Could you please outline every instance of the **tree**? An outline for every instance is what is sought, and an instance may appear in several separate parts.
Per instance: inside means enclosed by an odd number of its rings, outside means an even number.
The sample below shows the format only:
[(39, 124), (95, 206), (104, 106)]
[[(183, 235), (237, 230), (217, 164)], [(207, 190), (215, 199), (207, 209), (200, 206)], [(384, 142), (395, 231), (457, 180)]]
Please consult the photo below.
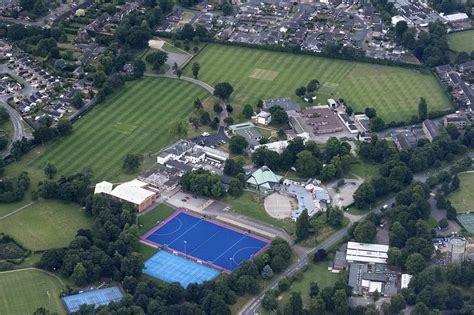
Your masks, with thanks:
[(291, 292), (290, 298), (287, 304), (285, 305), (283, 314), (286, 315), (303, 315), (305, 314), (302, 301), (301, 296), (299, 292)]
[(53, 179), (57, 172), (57, 168), (51, 163), (48, 163), (46, 167), (44, 169), (44, 173), (47, 177), (49, 179)]
[(402, 40), (403, 36), (408, 29), (408, 25), (406, 21), (400, 21), (395, 25), (395, 29), (394, 30), (397, 41), (399, 42)]
[(133, 77), (137, 79), (143, 77), (145, 70), (146, 72), (146, 67), (145, 63), (141, 60), (137, 59), (139, 60), (135, 60), (132, 64), (133, 68)]
[(275, 106), (270, 109), (270, 113), (272, 114), (272, 124), (282, 125), (288, 123), (288, 115), (286, 111), (284, 110), (279, 106)]
[(198, 97), (196, 100), (195, 98), (194, 104), (193, 104), (196, 110), (200, 110), (202, 107), (202, 103), (200, 99)]
[(327, 256), (327, 252), (323, 249), (319, 249), (314, 255), (313, 260), (315, 263), (323, 261)]
[(458, 129), (454, 124), (448, 124), (445, 129), (446, 129), (446, 131), (451, 138), (451, 139), (455, 140), (459, 138), (461, 134)]
[(149, 54), (145, 57), (145, 60), (151, 64), (154, 70), (159, 70), (165, 63), (168, 59), (168, 55), (166, 52), (162, 51), (157, 51)]
[(35, 15), (40, 16), (45, 15), (48, 11), (48, 9), (43, 2), (43, 0), (36, 0), (35, 5), (34, 3), (33, 11), (32, 11)]
[(244, 186), (243, 187), (243, 183), (239, 180), (235, 178), (234, 178), (230, 180), (228, 192), (231, 196), (237, 197), (242, 195)]
[(273, 271), (269, 265), (265, 265), (265, 266), (262, 271), (261, 274), (262, 278), (265, 279), (271, 279), (273, 276)]
[(249, 119), (253, 116), (254, 112), (254, 111), (251, 105), (250, 104), (246, 104), (243, 109), (242, 111), (242, 115), (246, 118)]
[(306, 87), (302, 86), (303, 87), (300, 87), (295, 90), (295, 94), (300, 97), (303, 97), (306, 93)]
[(335, 227), (339, 227), (342, 225), (343, 221), (344, 215), (342, 210), (338, 208), (334, 208), (330, 207), (328, 216), (327, 221), (331, 226)]
[(179, 78), (177, 79), (180, 79), (183, 73), (183, 70), (180, 68), (178, 68), (175, 72), (177, 77)]
[(231, 4), (227, 1), (224, 1), (223, 5), (222, 3), (222, 9), (224, 16), (228, 16), (232, 14), (233, 13), (233, 9)]
[(374, 202), (376, 197), (374, 188), (371, 184), (366, 182), (366, 183), (361, 184), (354, 194), (354, 201), (357, 208), (362, 209), (367, 207), (372, 203)]
[(411, 312), (410, 315), (430, 315), (430, 311), (428, 307), (422, 302), (420, 302), (416, 304), (414, 308)]
[(49, 310), (43, 307), (41, 307), (37, 309), (33, 312), (33, 315), (49, 315), (51, 314)]
[(349, 309), (347, 301), (347, 295), (345, 290), (343, 289), (339, 289), (335, 291), (334, 296), (334, 308), (335, 314), (341, 314), (339, 315), (348, 314)]
[(438, 225), (441, 229), (445, 229), (447, 228), (449, 224), (448, 225), (448, 220), (445, 218), (444, 218), (440, 220), (438, 224)]
[(214, 91), (214, 96), (216, 96), (224, 100), (227, 100), (230, 96), (234, 90), (232, 86), (227, 82), (224, 82), (216, 84)]
[(125, 156), (122, 167), (125, 170), (129, 173), (133, 173), (133, 172), (137, 171), (141, 164), (143, 158), (141, 155), (137, 154), (132, 154), (130, 153)]
[(398, 314), (405, 308), (406, 304), (404, 297), (400, 294), (398, 294), (393, 297), (392, 297), (390, 305), (390, 314)]
[(225, 122), (227, 126), (229, 126), (233, 124), (234, 124), (234, 118), (233, 118), (229, 116), (229, 117), (224, 118), (224, 122)]
[(400, 222), (396, 221), (392, 225), (390, 229), (389, 237), (390, 241), (390, 246), (393, 246), (399, 248), (403, 248), (408, 237), (408, 234), (406, 230)]
[(400, 268), (403, 264), (403, 257), (402, 253), (400, 249), (396, 247), (390, 247), (387, 253), (388, 257), (387, 262), (389, 265), (400, 266)]
[(306, 178), (311, 177), (319, 173), (321, 166), (318, 162), (314, 157), (311, 152), (305, 150), (300, 152), (297, 155), (296, 165), (295, 165), (298, 176)]
[(262, 301), (262, 305), (264, 309), (269, 310), (276, 310), (278, 307), (277, 294), (275, 290), (271, 289), (265, 294), (265, 295)]
[(320, 82), (317, 80), (313, 79), (308, 83), (306, 87), (306, 91), (309, 93), (313, 93), (316, 92), (320, 85)]
[(427, 105), (426, 101), (424, 97), (420, 97), (420, 100), (418, 106), (418, 117), (420, 121), (424, 121), (428, 116), (428, 112)]
[(235, 135), (237, 136), (233, 136), (229, 141), (229, 148), (232, 154), (242, 154), (245, 149), (247, 148), (248, 144), (247, 140), (243, 137), (239, 135)]
[(319, 293), (319, 287), (317, 283), (313, 281), (311, 281), (310, 284), (310, 290), (309, 294), (312, 298), (318, 295)]
[(194, 62), (192, 66), (192, 70), (193, 76), (196, 80), (197, 79), (199, 74), (200, 68), (200, 64), (196, 62)]
[(426, 262), (424, 256), (419, 253), (411, 253), (407, 258), (405, 266), (406, 268), (408, 273), (413, 275), (418, 273), (422, 271), (426, 266)]
[(296, 222), (296, 232), (297, 240), (301, 241), (305, 239), (309, 234), (310, 223), (309, 222), (309, 217), (307, 209), (304, 209), (303, 211), (297, 219)]
[(356, 241), (364, 243), (370, 243), (374, 240), (377, 233), (376, 228), (373, 222), (369, 221), (366, 221), (362, 223), (359, 223), (355, 229), (354, 234)]
[(376, 109), (374, 108), (366, 108), (364, 112), (365, 112), (366, 116), (370, 119), (376, 117)]
[(205, 111), (201, 114), (200, 119), (200, 123), (204, 125), (208, 125), (211, 121), (209, 113), (206, 111)]
[(353, 111), (352, 107), (348, 106), (347, 106), (345, 110), (347, 114), (347, 115), (351, 116), (353, 112)]
[(460, 180), (457, 174), (455, 175), (454, 175), (451, 181), (450, 185), (450, 189), (451, 191), (455, 191), (455, 190), (459, 189), (460, 185)]
[(311, 299), (309, 310), (309, 315), (316, 315), (325, 314), (326, 310), (326, 306), (324, 301), (319, 295)]
[(225, 175), (231, 176), (235, 176), (240, 173), (245, 173), (244, 169), (243, 168), (244, 162), (242, 158), (239, 158), (235, 159), (227, 159), (224, 164), (224, 169), (223, 171)]
[(70, 277), (74, 284), (78, 286), (83, 286), (87, 284), (88, 283), (88, 279), (87, 272), (83, 264), (78, 262), (74, 268), (73, 272)]
[(216, 114), (220, 114), (223, 110), (222, 105), (221, 107), (219, 103), (215, 103), (217, 104), (214, 104), (213, 109)]
[(383, 130), (385, 126), (385, 123), (383, 119), (379, 117), (374, 117), (369, 120), (369, 129), (373, 132), (377, 132)]
[(72, 97), (71, 102), (71, 103), (74, 107), (74, 108), (78, 109), (82, 108), (84, 104), (83, 97), (84, 95), (82, 93), (78, 92)]

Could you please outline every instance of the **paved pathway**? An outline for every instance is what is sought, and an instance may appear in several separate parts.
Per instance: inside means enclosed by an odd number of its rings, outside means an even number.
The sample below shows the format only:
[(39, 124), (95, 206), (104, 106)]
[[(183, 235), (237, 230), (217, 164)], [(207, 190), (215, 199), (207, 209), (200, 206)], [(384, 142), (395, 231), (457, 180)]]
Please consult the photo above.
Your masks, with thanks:
[[(182, 76), (178, 79), (180, 80), (186, 81), (194, 84), (206, 90), (211, 94), (213, 95), (214, 93), (214, 88), (210, 85), (202, 81), (190, 77), (184, 76)], [(157, 77), (166, 78), (177, 79), (179, 78), (174, 74), (158, 74), (147, 72), (143, 76), (150, 77)]]

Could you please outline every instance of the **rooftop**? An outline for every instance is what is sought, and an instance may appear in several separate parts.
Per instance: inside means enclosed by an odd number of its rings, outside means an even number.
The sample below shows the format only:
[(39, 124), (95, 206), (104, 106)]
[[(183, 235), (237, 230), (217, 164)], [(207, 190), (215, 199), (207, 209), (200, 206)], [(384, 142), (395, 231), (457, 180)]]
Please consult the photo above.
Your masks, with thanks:
[(257, 170), (248, 178), (247, 183), (259, 186), (263, 186), (267, 188), (271, 188), (269, 184), (272, 183), (279, 183), (282, 178), (282, 176), (277, 175), (267, 167), (263, 166)]

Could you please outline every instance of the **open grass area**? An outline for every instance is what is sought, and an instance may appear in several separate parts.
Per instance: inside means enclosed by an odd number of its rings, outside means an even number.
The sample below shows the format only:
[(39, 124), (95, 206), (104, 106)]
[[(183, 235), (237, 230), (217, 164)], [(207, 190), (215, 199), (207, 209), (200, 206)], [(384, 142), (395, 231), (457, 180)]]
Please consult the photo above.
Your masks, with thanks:
[(6, 218), (0, 220), (0, 231), (11, 236), (20, 244), (26, 248), (34, 251), (45, 250), (50, 248), (63, 247), (67, 246), (75, 236), (78, 229), (91, 227), (91, 220), (80, 207), (75, 204), (49, 200), (47, 201), (40, 201)]
[(152, 210), (145, 214), (138, 217), (139, 231), (140, 235), (144, 234), (151, 230), (155, 225), (169, 217), (169, 216), (175, 212), (174, 209), (164, 204), (160, 204)]
[(463, 213), (468, 211), (470, 212), (474, 211), (474, 205), (473, 198), (472, 194), (474, 190), (474, 173), (459, 174), (460, 184), (460, 188), (449, 195), (449, 199), (454, 207), (455, 207), (458, 213)]
[(192, 84), (174, 79), (152, 78), (145, 78), (131, 83), (75, 123), (73, 134), (47, 146), (33, 150), (18, 163), (13, 163), (12, 167), (19, 171), (25, 169), (29, 172), (42, 171), (47, 163), (51, 162), (57, 167), (60, 174), (68, 175), (89, 167), (93, 172), (97, 181), (117, 179), (126, 175), (122, 169), (122, 163), (126, 153), (136, 153), (143, 154), (148, 165), (155, 159), (154, 154), (177, 138), (169, 133), (169, 127), (174, 121), (184, 119), (193, 109), (193, 102), (197, 97), (202, 98), (208, 95), (206, 91)]
[[(362, 111), (367, 107), (375, 107), (382, 118), (388, 122), (393, 120), (397, 121), (409, 119), (413, 114), (417, 114), (418, 103), (421, 96), (425, 97), (430, 111), (450, 108), (451, 104), (440, 85), (431, 72), (421, 73), (416, 70), (316, 57), (246, 48), (212, 44), (207, 46), (190, 63), (197, 62), (202, 66), (198, 78), (212, 85), (220, 82), (227, 81), (233, 85), (235, 93), (231, 96), (230, 103), (235, 106), (238, 113), (245, 103), (255, 104), (260, 99), (286, 97), (291, 97), (298, 102), (294, 92), (297, 87), (307, 84), (311, 79), (318, 79), (322, 85), (319, 91), (316, 103), (326, 103), (328, 98), (342, 98), (356, 111)], [(184, 68), (187, 75), (191, 75), (191, 65)]]
[(464, 52), (471, 53), (474, 49), (474, 30), (467, 30), (469, 31), (465, 31), (453, 33), (449, 34), (448, 37), (449, 48), (457, 52)]
[(59, 295), (63, 287), (59, 280), (52, 276), (43, 272), (36, 270), (19, 270), (17, 271), (0, 273), (0, 309), (2, 314), (17, 315), (32, 314), (38, 307), (46, 307), (51, 313), (66, 314), (66, 313)]
[[(245, 192), (242, 196), (235, 198), (236, 197), (227, 196), (221, 200), (223, 202), (229, 204), (234, 212), (241, 214), (248, 217), (280, 227), (287, 229), (289, 225), (295, 225), (290, 219), (291, 222), (285, 222), (288, 220), (281, 220), (274, 218), (267, 214), (264, 208), (263, 202), (264, 196), (255, 193), (249, 192)], [(291, 230), (287, 232), (291, 234)]]
[(380, 165), (378, 165), (369, 161), (367, 161), (360, 159), (353, 159), (355, 160), (351, 163), (350, 174), (363, 178), (363, 179), (368, 180), (373, 178), (379, 176)]
[[(301, 280), (293, 282), (291, 286), (287, 291), (283, 292), (279, 298), (279, 304), (280, 310), (283, 310), (284, 306), (289, 300), (291, 292), (300, 292), (303, 301), (304, 307), (309, 308), (310, 298), (309, 294), (310, 284), (312, 281), (317, 283), (320, 290), (326, 287), (333, 286), (337, 280), (339, 275), (331, 272), (327, 270), (328, 266), (327, 262), (322, 262), (317, 264), (310, 264), (308, 270), (303, 273), (303, 277)], [(273, 314), (261, 308), (261, 314)]]

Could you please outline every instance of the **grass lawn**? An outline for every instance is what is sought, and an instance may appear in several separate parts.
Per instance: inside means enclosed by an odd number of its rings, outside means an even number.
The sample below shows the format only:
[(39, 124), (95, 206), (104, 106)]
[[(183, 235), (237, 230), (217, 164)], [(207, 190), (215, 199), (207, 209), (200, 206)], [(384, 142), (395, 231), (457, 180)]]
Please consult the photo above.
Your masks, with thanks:
[(26, 170), (30, 173), (42, 171), (47, 163), (51, 162), (58, 168), (59, 174), (69, 175), (89, 167), (93, 172), (97, 181), (123, 179), (134, 174), (124, 174), (122, 167), (122, 161), (127, 153), (139, 153), (144, 155), (146, 164), (151, 164), (155, 159), (154, 154), (177, 138), (169, 134), (169, 126), (178, 119), (184, 119), (193, 109), (193, 102), (197, 97), (202, 98), (208, 95), (206, 91), (192, 84), (174, 79), (154, 78), (145, 78), (131, 83), (119, 92), (113, 95), (74, 124), (73, 134), (56, 142), (34, 150), (19, 162), (11, 164), (12, 170), (7, 169), (7, 175), (14, 175), (22, 170)]
[(264, 208), (263, 202), (264, 196), (255, 193), (249, 192), (245, 192), (242, 196), (236, 198), (228, 196), (222, 199), (222, 202), (229, 204), (234, 212), (238, 213), (253, 219), (271, 224), (276, 226), (285, 228), (288, 224), (285, 220), (281, 220), (274, 218), (267, 214)]
[(164, 204), (161, 204), (146, 214), (138, 217), (139, 231), (140, 235), (144, 234), (151, 230), (159, 221), (163, 221), (176, 211), (174, 209)]
[(144, 260), (146, 260), (150, 258), (152, 256), (159, 251), (159, 249), (141, 243), (140, 242), (138, 251), (141, 255), (142, 254)]
[[(323, 262), (318, 264), (310, 264), (308, 270), (303, 273), (303, 277), (301, 280), (293, 282), (290, 288), (279, 297), (279, 302), (280, 310), (284, 309), (284, 306), (289, 300), (291, 292), (300, 292), (304, 304), (306, 308), (309, 307), (310, 298), (309, 295), (310, 284), (312, 281), (317, 283), (320, 290), (326, 287), (333, 286), (337, 280), (339, 275), (331, 272), (327, 270), (328, 266), (327, 262)], [(262, 308), (261, 308), (261, 314), (272, 314)]]
[(59, 280), (43, 272), (35, 270), (22, 270), (18, 271), (0, 273), (0, 297), (1, 305), (0, 309), (2, 314), (16, 315), (31, 314), (39, 307), (44, 307), (53, 313), (66, 314), (66, 313), (59, 295), (63, 287)]
[(71, 203), (65, 203), (58, 201), (46, 200), (48, 201), (40, 201), (0, 221), (0, 231), (11, 236), (18, 242), (26, 248), (34, 251), (45, 250), (50, 248), (63, 247), (67, 246), (74, 237), (78, 229), (83, 228), (90, 228), (91, 224), (91, 220), (83, 211), (79, 206)]
[(474, 50), (474, 30), (470, 30), (468, 31), (464, 31), (460, 32), (452, 33), (448, 35), (448, 41), (450, 49), (455, 51), (458, 52), (465, 52), (469, 53)]
[[(362, 111), (367, 107), (375, 107), (379, 115), (387, 122), (394, 120), (406, 120), (417, 113), (419, 98), (425, 96), (430, 111), (451, 108), (451, 103), (433, 74), (429, 73), (421, 73), (416, 70), (347, 61), (246, 48), (211, 44), (202, 50), (192, 61), (200, 63), (201, 69), (198, 78), (214, 86), (218, 82), (228, 81), (234, 88), (234, 93), (229, 102), (236, 107), (237, 114), (245, 103), (249, 103), (253, 105), (260, 99), (284, 97), (292, 97), (294, 101), (298, 101), (294, 92), (297, 87), (305, 85), (312, 79), (318, 79), (321, 84), (316, 102), (326, 103), (327, 98), (342, 98), (356, 111)], [(185, 71), (186, 75), (191, 75), (191, 66), (186, 66)]]
[(360, 177), (366, 180), (367, 180), (371, 179), (380, 175), (379, 171), (380, 167), (381, 166), (374, 163), (360, 159), (354, 159), (353, 163), (351, 163), (350, 174)]
[(474, 173), (459, 174), (460, 184), (460, 188), (449, 195), (449, 199), (454, 207), (455, 207), (458, 213), (463, 213), (469, 211), (474, 211), (474, 207), (472, 194), (474, 190)]

